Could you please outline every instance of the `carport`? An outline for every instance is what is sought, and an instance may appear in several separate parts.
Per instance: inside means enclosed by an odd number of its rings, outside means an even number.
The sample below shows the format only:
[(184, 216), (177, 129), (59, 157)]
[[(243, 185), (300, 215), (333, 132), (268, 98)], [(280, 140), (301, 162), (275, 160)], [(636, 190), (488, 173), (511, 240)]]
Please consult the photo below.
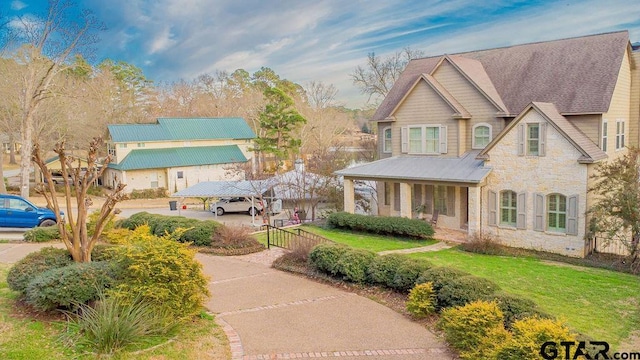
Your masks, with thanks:
[[(179, 191), (170, 196), (183, 199), (186, 198), (217, 198), (215, 199), (225, 198), (242, 197), (251, 198), (251, 205), (255, 207), (255, 197), (261, 197), (275, 185), (275, 179), (269, 179), (265, 180), (250, 180), (228, 181), (213, 181), (201, 182), (197, 184)], [(255, 225), (255, 213), (252, 213), (252, 224)], [(214, 214), (217, 220), (217, 212), (214, 211)], [(217, 208), (217, 200), (215, 204)]]

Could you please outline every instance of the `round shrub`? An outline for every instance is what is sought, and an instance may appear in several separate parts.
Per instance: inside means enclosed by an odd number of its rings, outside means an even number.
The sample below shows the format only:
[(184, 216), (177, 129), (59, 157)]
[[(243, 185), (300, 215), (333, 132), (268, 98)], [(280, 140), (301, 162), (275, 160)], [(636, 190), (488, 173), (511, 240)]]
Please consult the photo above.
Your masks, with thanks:
[(451, 308), (445, 309), (442, 313), (438, 325), (444, 332), (446, 341), (454, 348), (459, 351), (461, 359), (489, 359), (496, 358), (490, 355), (496, 352), (496, 347), (509, 339), (509, 333), (503, 328), (503, 314), (495, 302), (476, 301), (461, 307)]
[(435, 312), (435, 306), (436, 298), (431, 283), (424, 283), (417, 285), (410, 291), (406, 306), (408, 311), (415, 317), (420, 318), (425, 317)]
[(417, 278), (416, 283), (422, 283), (431, 282), (434, 290), (436, 293), (440, 290), (444, 283), (448, 283), (450, 280), (461, 277), (471, 275), (464, 271), (449, 267), (435, 267), (425, 271)]
[(349, 248), (339, 256), (336, 266), (337, 275), (341, 275), (344, 280), (358, 283), (362, 283), (366, 282), (366, 277), (367, 269), (376, 255), (372, 252), (360, 249), (351, 249)]
[(160, 237), (174, 233), (179, 228), (188, 230), (182, 233), (177, 239), (180, 242), (188, 242), (198, 246), (209, 246), (211, 243), (211, 238), (215, 231), (220, 225), (220, 224), (212, 220), (200, 221), (200, 220), (188, 218), (180, 216), (171, 216), (152, 214), (145, 212), (141, 212), (135, 214), (124, 220), (118, 223), (119, 226), (126, 229), (133, 230), (143, 225), (148, 225), (151, 234)]
[(106, 244), (96, 244), (92, 250), (91, 259), (93, 262), (108, 261), (112, 260), (115, 254), (113, 250), (114, 245)]
[(496, 293), (486, 298), (487, 301), (495, 301), (498, 305), (504, 315), (504, 322), (505, 328), (510, 329), (515, 321), (534, 316), (541, 318), (551, 318), (551, 316), (539, 310), (536, 304), (532, 301), (519, 296), (503, 293)]
[(25, 232), (23, 236), (25, 241), (28, 242), (38, 243), (51, 241), (60, 239), (60, 234), (59, 230), (57, 226), (51, 226), (47, 227), (36, 227)]
[(28, 255), (13, 265), (7, 276), (7, 282), (10, 289), (24, 294), (29, 283), (32, 280), (38, 275), (48, 270), (67, 266), (73, 262), (72, 257), (66, 249), (59, 249), (51, 247), (47, 247)]
[(452, 279), (443, 283), (439, 291), (437, 291), (437, 305), (439, 309), (458, 306), (463, 306), (471, 302), (483, 299), (499, 290), (499, 286), (490, 280), (483, 278), (470, 275)]
[(207, 281), (202, 272), (202, 266), (195, 258), (195, 251), (188, 248), (186, 244), (179, 243), (168, 238), (159, 238), (149, 234), (140, 234), (127, 245), (115, 247), (115, 261), (123, 274), (118, 283), (107, 294), (116, 297), (125, 304), (140, 301), (149, 302), (168, 311), (175, 319), (183, 320), (195, 315), (200, 311), (206, 296), (208, 296)]
[(26, 289), (26, 301), (36, 309), (42, 311), (50, 311), (59, 308), (64, 308), (68, 309), (97, 299), (100, 292), (113, 284), (115, 271), (109, 262), (91, 262), (89, 263), (73, 263), (64, 267), (51, 269), (35, 277), (28, 285)]
[(367, 271), (367, 277), (369, 282), (376, 284), (380, 284), (389, 287), (392, 285), (396, 273), (396, 269), (400, 266), (401, 263), (405, 262), (407, 258), (405, 255), (397, 254), (387, 254), (389, 255), (378, 256), (373, 259)]
[[(541, 345), (548, 341), (559, 343), (563, 341), (575, 341), (576, 337), (565, 325), (557, 321), (549, 319), (543, 319), (534, 317), (515, 321), (512, 327), (512, 331), (513, 337), (508, 341), (504, 342), (497, 353), (497, 358), (503, 360), (539, 359), (540, 355)], [(563, 352), (563, 348), (554, 347), (561, 355)], [(547, 350), (551, 351), (552, 347)]]
[(349, 248), (343, 245), (330, 243), (323, 243), (314, 247), (309, 254), (309, 260), (312, 266), (313, 266), (319, 271), (334, 276), (338, 274), (338, 262), (341, 257)]
[(421, 274), (432, 267), (431, 263), (420, 259), (416, 259), (406, 258), (397, 268), (392, 283), (390, 287), (398, 291), (406, 293), (416, 285), (417, 281)]
[(151, 226), (151, 224), (156, 215), (151, 214), (147, 212), (140, 212), (130, 216), (130, 217), (117, 222), (116, 225), (118, 227), (125, 228), (131, 230), (133, 230), (142, 225), (147, 224)]
[(188, 242), (194, 245), (199, 246), (211, 246), (212, 237), (217, 228), (218, 228), (222, 225), (214, 221), (209, 220), (205, 221), (200, 221), (191, 226), (192, 228), (187, 231), (180, 237), (179, 242)]

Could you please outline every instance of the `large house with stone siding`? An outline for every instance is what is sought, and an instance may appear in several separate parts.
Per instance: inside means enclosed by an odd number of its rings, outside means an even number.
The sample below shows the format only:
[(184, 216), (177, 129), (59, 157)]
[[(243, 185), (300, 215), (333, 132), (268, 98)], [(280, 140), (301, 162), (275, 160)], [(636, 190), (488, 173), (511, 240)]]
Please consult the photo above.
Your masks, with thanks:
[(638, 146), (640, 106), (640, 53), (630, 45), (628, 31), (618, 32), (417, 59), (411, 61), (372, 117), (377, 126), (379, 160), (336, 172), (345, 178), (345, 211), (354, 212), (354, 180), (372, 180), (378, 183), (379, 214), (406, 217), (430, 216), (438, 212), (437, 227), (460, 230), (470, 235), (479, 233), (490, 234), (503, 244), (581, 257), (592, 250), (592, 243), (585, 240), (588, 223), (586, 213), (594, 200), (588, 190), (597, 164), (624, 155), (628, 146)]
[(104, 185), (113, 186), (119, 182), (127, 184), (125, 191), (163, 188), (172, 193), (204, 181), (234, 180), (244, 179), (244, 175), (241, 171), (235, 170), (234, 166), (239, 169), (238, 165), (252, 162), (252, 150), (255, 134), (243, 118), (160, 118), (153, 124), (116, 124), (108, 126), (107, 151), (112, 157), (103, 177)]

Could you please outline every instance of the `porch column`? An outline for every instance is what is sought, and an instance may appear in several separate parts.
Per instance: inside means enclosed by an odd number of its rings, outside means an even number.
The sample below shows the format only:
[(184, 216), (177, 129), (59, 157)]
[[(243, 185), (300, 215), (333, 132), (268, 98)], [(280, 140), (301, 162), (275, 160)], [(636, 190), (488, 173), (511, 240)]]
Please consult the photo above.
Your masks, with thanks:
[(348, 213), (355, 213), (355, 200), (354, 181), (350, 179), (344, 178), (344, 211)]
[(481, 224), (481, 187), (474, 187), (470, 186), (468, 189), (468, 234), (480, 233), (482, 229)]
[(412, 218), (411, 199), (411, 184), (402, 182), (400, 184), (400, 217)]

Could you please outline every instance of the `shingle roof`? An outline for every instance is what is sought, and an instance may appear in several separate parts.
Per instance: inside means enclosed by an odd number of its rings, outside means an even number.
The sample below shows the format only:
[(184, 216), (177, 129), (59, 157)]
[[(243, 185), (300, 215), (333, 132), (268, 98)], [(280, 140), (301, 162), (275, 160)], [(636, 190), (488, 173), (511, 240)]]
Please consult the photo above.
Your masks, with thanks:
[(224, 146), (189, 147), (154, 149), (140, 149), (132, 150), (122, 161), (117, 164), (109, 164), (108, 167), (118, 170), (133, 170), (191, 166), (221, 164), (248, 161), (237, 145), (226, 145)]
[(517, 117), (495, 138), (478, 154), (478, 159), (485, 159), (494, 145), (500, 141), (504, 135), (516, 126), (516, 125), (531, 108), (547, 118), (549, 124), (559, 131), (582, 154), (578, 161), (582, 163), (593, 163), (608, 158), (608, 155), (604, 152), (590, 139), (563, 116), (558, 111), (555, 105), (551, 103), (533, 102)]
[(120, 124), (108, 126), (109, 133), (113, 142), (175, 141), (203, 140), (220, 139), (250, 139), (255, 138), (255, 134), (243, 118), (159, 118), (155, 124)]
[[(512, 115), (518, 114), (532, 101), (555, 103), (560, 114), (601, 113), (607, 112), (624, 55), (629, 43), (628, 31), (623, 31), (582, 37), (535, 43), (449, 55), (450, 59), (493, 100), (502, 99), (507, 112)], [(431, 73), (442, 60), (443, 56), (411, 60), (406, 68), (374, 115), (373, 120), (383, 120), (388, 116), (421, 74)], [(480, 63), (490, 82), (484, 76), (478, 65), (474, 60)], [(491, 90), (491, 83), (497, 93)]]
[(483, 166), (484, 161), (475, 159), (480, 150), (474, 150), (466, 153), (461, 157), (403, 156), (396, 156), (337, 171), (335, 174), (347, 177), (352, 177), (362, 179), (388, 179), (393, 180), (397, 179), (408, 180), (471, 183), (480, 183), (492, 170)]

